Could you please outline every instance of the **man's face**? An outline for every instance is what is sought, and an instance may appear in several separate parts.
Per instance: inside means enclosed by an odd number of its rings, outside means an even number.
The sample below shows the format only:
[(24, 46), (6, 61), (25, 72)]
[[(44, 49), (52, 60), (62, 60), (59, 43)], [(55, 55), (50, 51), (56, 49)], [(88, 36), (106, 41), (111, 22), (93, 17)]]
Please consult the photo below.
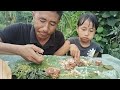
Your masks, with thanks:
[(79, 26), (77, 31), (80, 39), (82, 42), (87, 43), (91, 41), (89, 40), (92, 40), (94, 36), (96, 31), (95, 27), (93, 27), (93, 23), (91, 21), (87, 20), (80, 26)]
[(54, 34), (55, 29), (56, 30), (59, 20), (59, 14), (58, 16), (57, 12), (53, 11), (36, 11), (34, 12), (33, 13), (34, 26), (36, 34), (36, 35), (38, 39), (46, 39), (50, 37), (53, 32)]

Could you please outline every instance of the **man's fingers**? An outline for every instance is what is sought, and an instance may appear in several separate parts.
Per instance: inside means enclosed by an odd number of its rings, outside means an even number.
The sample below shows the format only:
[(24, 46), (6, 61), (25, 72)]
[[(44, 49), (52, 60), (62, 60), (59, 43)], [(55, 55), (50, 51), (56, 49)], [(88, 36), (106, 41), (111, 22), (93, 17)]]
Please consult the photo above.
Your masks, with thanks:
[(43, 55), (38, 54), (40, 55), (36, 54), (38, 53), (33, 52), (29, 57), (23, 57), (24, 59), (35, 63), (38, 64), (40, 64), (44, 59)]
[(32, 57), (29, 59), (32, 63), (33, 62), (37, 64), (41, 63), (39, 62)]
[(40, 54), (34, 53), (33, 56), (35, 57), (32, 57), (34, 61), (35, 60), (38, 64), (40, 63), (44, 60), (44, 56)]
[(39, 63), (35, 60), (33, 59), (35, 58), (29, 57), (23, 57), (25, 60), (36, 63), (36, 64)]
[(43, 54), (44, 50), (34, 45), (32, 47), (34, 51), (35, 49), (35, 51), (40, 53)]
[(32, 62), (37, 63), (35, 64), (39, 64), (43, 61), (39, 61), (35, 59), (32, 57)]

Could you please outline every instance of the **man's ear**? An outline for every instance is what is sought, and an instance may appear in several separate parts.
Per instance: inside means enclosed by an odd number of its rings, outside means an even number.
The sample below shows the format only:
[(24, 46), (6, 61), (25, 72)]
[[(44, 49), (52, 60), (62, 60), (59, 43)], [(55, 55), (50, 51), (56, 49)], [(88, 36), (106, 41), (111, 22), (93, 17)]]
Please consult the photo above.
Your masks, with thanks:
[(32, 12), (33, 21), (32, 22), (34, 21), (35, 15), (35, 13), (37, 12), (33, 11)]
[(32, 11), (32, 16), (36, 15), (35, 14), (35, 11)]

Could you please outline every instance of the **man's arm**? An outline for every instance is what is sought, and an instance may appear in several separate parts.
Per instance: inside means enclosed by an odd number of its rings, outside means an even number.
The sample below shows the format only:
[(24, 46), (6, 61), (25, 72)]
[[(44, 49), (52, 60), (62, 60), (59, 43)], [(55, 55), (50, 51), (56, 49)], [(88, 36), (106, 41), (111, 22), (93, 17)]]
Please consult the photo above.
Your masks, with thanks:
[[(43, 52), (44, 51), (40, 48), (34, 45), (29, 44), (27, 45), (17, 45), (5, 43), (0, 42), (0, 54), (12, 54), (19, 55), (26, 59), (27, 60), (34, 62), (38, 64), (43, 61), (44, 58), (42, 54)], [(2, 41), (1, 38), (0, 41)]]
[[(1, 40), (0, 47), (0, 54), (14, 54), (19, 55), (26, 59), (27, 60), (40, 64), (39, 63), (44, 59), (42, 54), (43, 52), (44, 51), (40, 48), (34, 45), (28, 44), (30, 45), (21, 45), (11, 44), (9, 43), (13, 43), (17, 41), (17, 39), (15, 39), (20, 37), (18, 37), (21, 27), (22, 27), (21, 24), (13, 24), (15, 25), (11, 25), (5, 28), (4, 29), (4, 30), (0, 32), (0, 42)], [(5, 43), (2, 43), (3, 42)], [(41, 54), (38, 54), (39, 53)]]
[(14, 50), (13, 46), (10, 44), (8, 44), (2, 43), (2, 39), (0, 37), (0, 54), (16, 54), (15, 51), (17, 50)]
[(59, 55), (60, 56), (64, 55), (69, 51), (70, 51), (70, 55), (76, 60), (80, 60), (80, 52), (78, 48), (75, 44), (70, 44), (70, 41), (68, 40), (66, 40), (63, 46), (53, 54), (55, 55)]
[(56, 55), (61, 56), (66, 54), (70, 49), (70, 41), (66, 40), (62, 47), (55, 52), (54, 55)]

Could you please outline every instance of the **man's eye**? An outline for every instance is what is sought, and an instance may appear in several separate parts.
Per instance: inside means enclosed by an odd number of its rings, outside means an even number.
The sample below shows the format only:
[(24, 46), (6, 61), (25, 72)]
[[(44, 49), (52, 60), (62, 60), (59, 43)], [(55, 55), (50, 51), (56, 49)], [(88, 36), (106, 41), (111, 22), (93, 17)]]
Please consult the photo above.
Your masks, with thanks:
[(40, 22), (44, 23), (45, 21), (46, 20), (40, 19)]
[(50, 24), (51, 26), (55, 26), (56, 24), (52, 22)]

